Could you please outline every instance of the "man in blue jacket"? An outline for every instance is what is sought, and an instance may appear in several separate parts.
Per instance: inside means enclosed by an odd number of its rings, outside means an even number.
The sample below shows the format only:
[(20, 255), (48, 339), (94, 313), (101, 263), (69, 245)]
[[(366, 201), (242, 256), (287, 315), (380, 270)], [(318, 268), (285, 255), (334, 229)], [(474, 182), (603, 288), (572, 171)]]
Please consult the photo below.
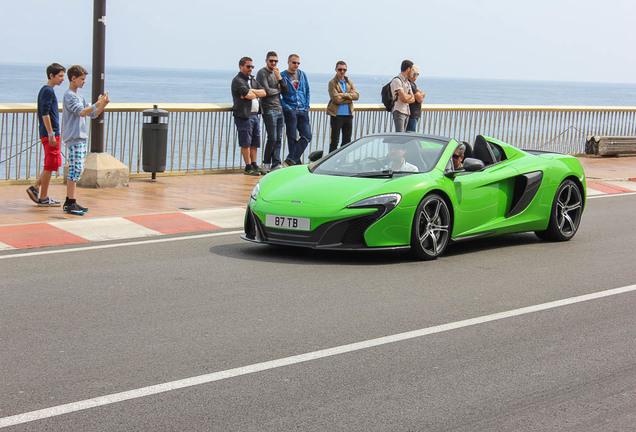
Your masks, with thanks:
[(300, 61), (299, 56), (295, 54), (291, 54), (288, 58), (288, 69), (282, 72), (281, 75), (289, 90), (286, 94), (280, 94), (286, 128), (286, 132), (289, 152), (284, 162), (283, 166), (289, 166), (301, 163), (301, 158), (312, 137), (309, 117), (310, 99), (310, 89), (306, 74), (299, 69)]

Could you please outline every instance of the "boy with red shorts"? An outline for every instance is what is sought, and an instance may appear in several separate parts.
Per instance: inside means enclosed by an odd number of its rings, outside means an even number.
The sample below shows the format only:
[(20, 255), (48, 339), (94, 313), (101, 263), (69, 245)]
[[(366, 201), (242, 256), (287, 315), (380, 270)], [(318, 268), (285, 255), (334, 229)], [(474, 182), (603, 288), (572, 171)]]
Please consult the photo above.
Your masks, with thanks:
[(60, 202), (55, 200), (48, 196), (48, 190), (53, 171), (57, 172), (62, 163), (60, 148), (60, 138), (59, 105), (54, 91), (54, 87), (60, 85), (64, 80), (66, 68), (56, 62), (47, 67), (46, 71), (48, 79), (47, 83), (43, 86), (38, 95), (38, 117), (40, 138), (44, 148), (45, 157), (43, 170), (34, 184), (27, 189), (27, 193), (32, 200), (39, 206), (61, 206)]

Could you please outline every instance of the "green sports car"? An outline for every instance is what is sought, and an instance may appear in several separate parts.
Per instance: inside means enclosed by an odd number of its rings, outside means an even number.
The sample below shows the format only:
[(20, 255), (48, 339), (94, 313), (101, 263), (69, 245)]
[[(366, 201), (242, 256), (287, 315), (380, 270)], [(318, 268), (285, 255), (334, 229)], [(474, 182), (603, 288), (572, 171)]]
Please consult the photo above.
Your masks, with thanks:
[(322, 158), (322, 151), (310, 154), (311, 164), (289, 167), (269, 173), (261, 179), (252, 192), (246, 211), (243, 238), (252, 242), (326, 249), (410, 249), (416, 258), (424, 260), (434, 259), (444, 252), (449, 242), (533, 230), (541, 239), (557, 241), (569, 240), (574, 236), (580, 224), (586, 197), (585, 175), (580, 163), (575, 157), (554, 153), (522, 150), (493, 138), (478, 135), (473, 146), (449, 138), (408, 133), (390, 133), (365, 136)]

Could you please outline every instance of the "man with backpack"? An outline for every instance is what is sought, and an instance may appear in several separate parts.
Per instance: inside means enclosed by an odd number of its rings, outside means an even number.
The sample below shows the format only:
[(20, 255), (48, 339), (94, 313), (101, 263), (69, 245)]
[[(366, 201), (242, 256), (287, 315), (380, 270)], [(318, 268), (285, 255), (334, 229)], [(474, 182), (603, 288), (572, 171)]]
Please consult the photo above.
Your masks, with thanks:
[(409, 78), (413, 67), (413, 62), (409, 60), (404, 60), (401, 65), (401, 73), (392, 80), (390, 84), (391, 95), (393, 98), (392, 116), (394, 121), (396, 132), (402, 132), (406, 131), (407, 126), (410, 116), (410, 109), (409, 104), (414, 103), (415, 99), (413, 93)]

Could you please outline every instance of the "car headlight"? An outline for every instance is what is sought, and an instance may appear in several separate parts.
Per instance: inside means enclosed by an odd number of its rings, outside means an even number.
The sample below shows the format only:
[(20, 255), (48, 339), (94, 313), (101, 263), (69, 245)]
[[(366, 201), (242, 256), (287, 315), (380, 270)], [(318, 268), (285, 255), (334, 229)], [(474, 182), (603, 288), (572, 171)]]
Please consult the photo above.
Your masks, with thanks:
[(381, 216), (383, 216), (392, 210), (398, 205), (401, 200), (401, 195), (397, 193), (389, 193), (367, 198), (352, 204), (347, 207), (350, 208), (377, 208), (384, 211)]
[(258, 198), (260, 187), (260, 183), (257, 183), (254, 187), (250, 195), (251, 199), (255, 200), (255, 202)]

